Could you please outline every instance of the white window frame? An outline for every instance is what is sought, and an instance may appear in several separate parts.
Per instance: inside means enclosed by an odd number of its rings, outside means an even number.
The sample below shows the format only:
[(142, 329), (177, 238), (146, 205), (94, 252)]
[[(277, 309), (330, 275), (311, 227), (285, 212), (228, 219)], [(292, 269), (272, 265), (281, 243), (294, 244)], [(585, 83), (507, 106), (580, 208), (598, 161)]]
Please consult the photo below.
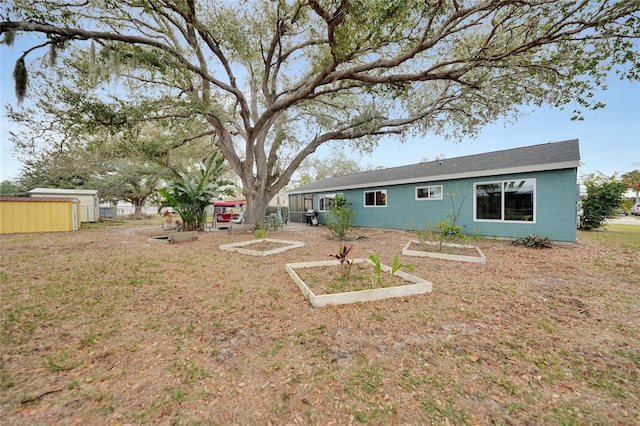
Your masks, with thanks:
[[(443, 185), (430, 185), (426, 186), (419, 186), (415, 187), (415, 201), (443, 200)], [(426, 190), (428, 197), (418, 197), (419, 190)], [(432, 196), (433, 193), (439, 191), (439, 196)]]
[(330, 205), (328, 209), (327, 207), (327, 201), (325, 200), (332, 200), (337, 196), (341, 196), (344, 194), (342, 193), (328, 193), (324, 194), (319, 194), (318, 197), (318, 211), (323, 212), (331, 211), (330, 210)]
[[(387, 189), (379, 189), (377, 190), (372, 190), (364, 191), (363, 194), (363, 204), (365, 208), (377, 208), (386, 207), (388, 203), (387, 193)], [(376, 203), (378, 198), (375, 194), (378, 193), (384, 194), (384, 196), (385, 204), (379, 204), (367, 205), (366, 200), (368, 192), (369, 193), (374, 193), (374, 203)]]
[[(494, 222), (520, 224), (535, 224), (537, 219), (537, 178), (517, 178), (515, 179), (509, 179), (481, 182), (476, 182), (473, 186), (473, 218), (474, 222)], [(505, 219), (505, 184), (515, 181), (530, 181), (532, 184), (532, 191), (533, 215), (532, 220), (515, 220)], [(485, 185), (493, 185), (496, 184), (501, 184), (501, 189), (500, 198), (501, 203), (500, 210), (500, 219), (482, 219), (477, 217), (477, 199), (478, 201), (477, 192), (478, 186)]]

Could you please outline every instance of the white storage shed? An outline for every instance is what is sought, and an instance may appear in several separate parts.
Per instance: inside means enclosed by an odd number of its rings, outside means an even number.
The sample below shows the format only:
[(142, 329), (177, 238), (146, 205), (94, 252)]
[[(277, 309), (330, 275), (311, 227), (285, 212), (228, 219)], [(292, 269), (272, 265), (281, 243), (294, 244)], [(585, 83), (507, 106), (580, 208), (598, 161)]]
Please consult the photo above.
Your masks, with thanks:
[(97, 222), (99, 219), (99, 207), (98, 190), (73, 189), (53, 188), (36, 188), (28, 192), (31, 197), (49, 197), (72, 198), (77, 198), (80, 202), (80, 214), (81, 222)]

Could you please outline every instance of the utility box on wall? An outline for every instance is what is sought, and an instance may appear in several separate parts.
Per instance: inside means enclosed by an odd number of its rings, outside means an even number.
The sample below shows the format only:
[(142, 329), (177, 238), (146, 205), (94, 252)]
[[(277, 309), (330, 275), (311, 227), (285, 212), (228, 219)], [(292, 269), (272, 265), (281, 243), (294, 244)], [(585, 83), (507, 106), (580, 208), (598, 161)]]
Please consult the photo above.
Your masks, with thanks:
[(0, 197), (0, 234), (44, 232), (57, 232), (77, 230), (80, 226), (80, 201), (74, 198), (44, 197)]

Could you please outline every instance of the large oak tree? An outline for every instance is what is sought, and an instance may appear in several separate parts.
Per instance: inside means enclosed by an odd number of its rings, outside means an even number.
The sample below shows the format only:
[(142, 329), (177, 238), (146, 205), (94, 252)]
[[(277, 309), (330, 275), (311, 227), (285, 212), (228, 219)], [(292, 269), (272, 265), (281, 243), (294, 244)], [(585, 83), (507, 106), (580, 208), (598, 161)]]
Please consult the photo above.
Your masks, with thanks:
[[(613, 67), (638, 80), (638, 52), (634, 45), (640, 31), (639, 1), (545, 0), (446, 1), (442, 0), (254, 0), (241, 1), (153, 0), (107, 0), (31, 2), (16, 0), (2, 7), (0, 30), (8, 44), (22, 31), (47, 35), (41, 46), (51, 48), (49, 56), (72, 44), (83, 51), (86, 75), (93, 75), (101, 94), (116, 81), (119, 99), (128, 99), (131, 105), (156, 105), (144, 114), (116, 114), (111, 117), (127, 121), (173, 115), (205, 121), (215, 136), (215, 143), (242, 182), (248, 203), (247, 222), (261, 221), (268, 201), (287, 184), (301, 162), (323, 144), (332, 141), (344, 142), (354, 149), (372, 150), (380, 136), (437, 133), (453, 136), (476, 133), (482, 126), (499, 118), (515, 119), (524, 105), (601, 107), (591, 94)], [(28, 83), (27, 55), (39, 46), (34, 44), (17, 63), (15, 75), (19, 96), (24, 96)]]

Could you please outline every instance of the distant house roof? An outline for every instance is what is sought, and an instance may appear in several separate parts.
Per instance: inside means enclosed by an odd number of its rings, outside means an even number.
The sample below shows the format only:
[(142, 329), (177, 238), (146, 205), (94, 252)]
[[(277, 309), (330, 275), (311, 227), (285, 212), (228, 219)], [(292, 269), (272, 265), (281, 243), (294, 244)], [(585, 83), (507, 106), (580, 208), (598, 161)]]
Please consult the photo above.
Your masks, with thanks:
[(468, 178), (483, 176), (578, 168), (580, 159), (578, 139), (559, 142), (549, 143), (440, 160), (426, 162), (323, 179), (295, 189), (288, 191), (289, 195), (313, 192), (361, 188), (421, 182)]

